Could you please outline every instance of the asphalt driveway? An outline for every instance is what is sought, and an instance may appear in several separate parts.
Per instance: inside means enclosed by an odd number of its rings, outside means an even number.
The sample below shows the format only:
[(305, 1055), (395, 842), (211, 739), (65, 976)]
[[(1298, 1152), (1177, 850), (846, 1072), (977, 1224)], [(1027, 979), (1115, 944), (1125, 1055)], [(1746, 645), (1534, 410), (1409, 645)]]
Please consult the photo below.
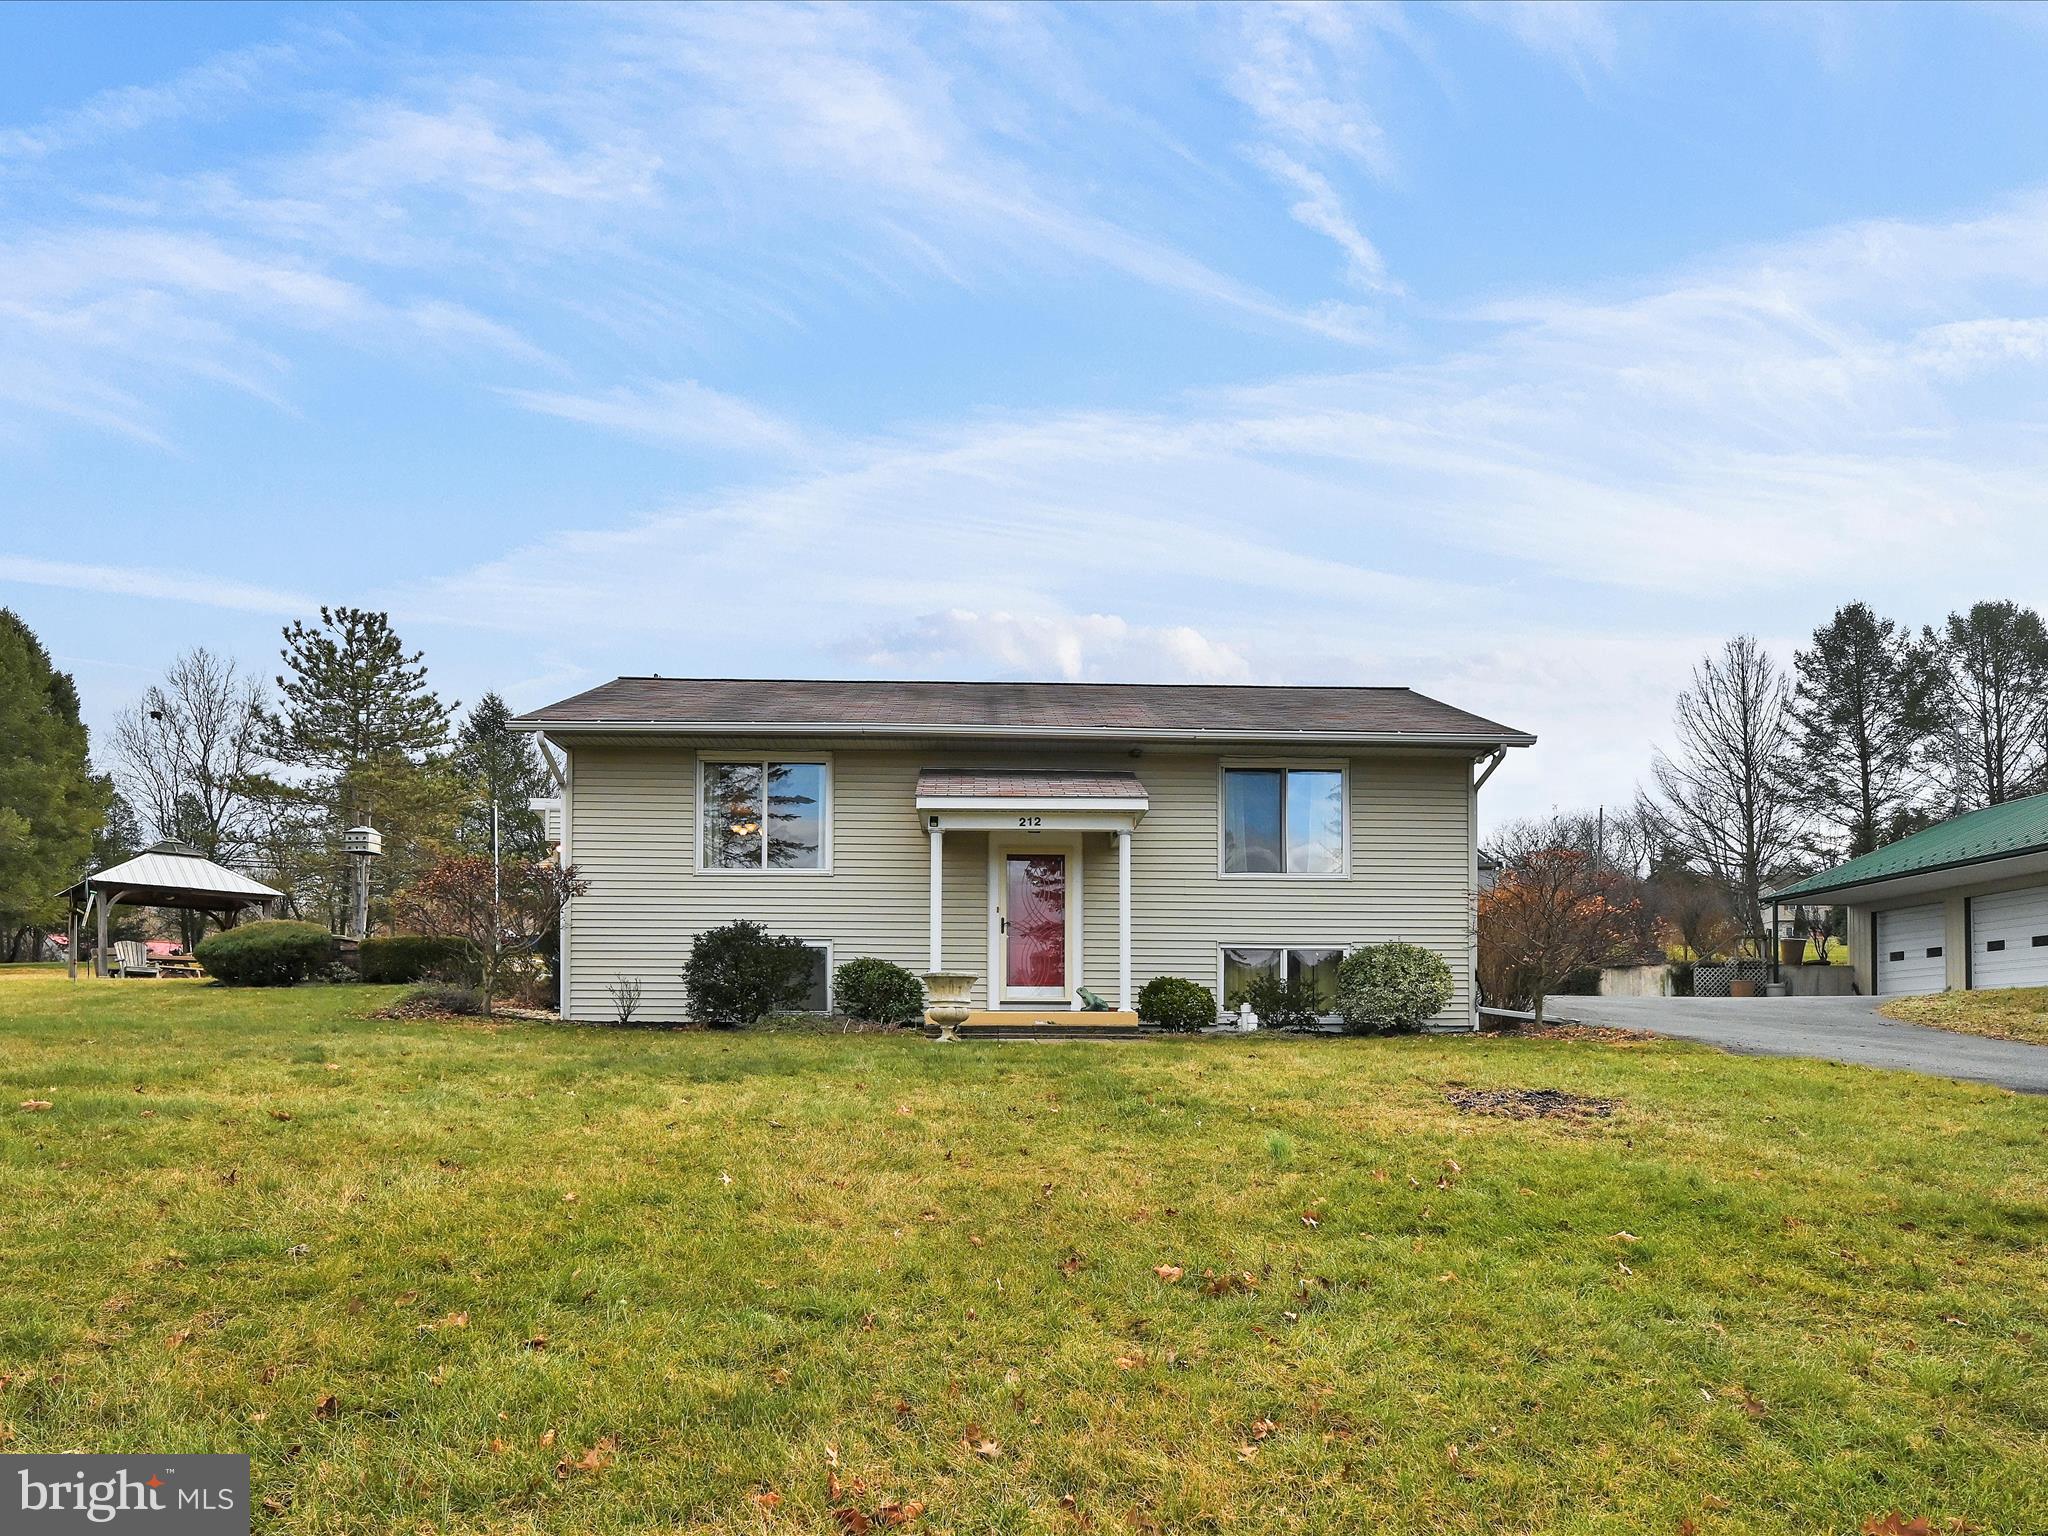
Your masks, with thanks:
[(1558, 996), (1546, 1000), (1546, 1015), (1553, 1019), (1641, 1030), (1701, 1041), (1742, 1053), (1806, 1057), (1976, 1081), (2030, 1093), (2048, 1093), (2048, 1047), (1957, 1033), (1892, 1021), (1876, 1013), (1878, 999), (1866, 997), (1790, 998), (1779, 999), (1605, 998)]

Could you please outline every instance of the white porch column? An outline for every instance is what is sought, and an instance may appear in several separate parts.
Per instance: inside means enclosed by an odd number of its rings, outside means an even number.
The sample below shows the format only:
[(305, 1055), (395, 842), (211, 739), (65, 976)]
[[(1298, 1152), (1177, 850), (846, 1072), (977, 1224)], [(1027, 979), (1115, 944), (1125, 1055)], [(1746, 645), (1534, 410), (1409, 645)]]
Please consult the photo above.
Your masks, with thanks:
[(1118, 953), (1119, 957), (1119, 1007), (1128, 1011), (1132, 1006), (1131, 917), (1132, 890), (1131, 869), (1131, 830), (1125, 829), (1117, 833), (1119, 865)]
[(929, 831), (930, 857), (929, 924), (929, 971), (936, 972), (943, 971), (942, 941), (943, 829), (935, 825)]

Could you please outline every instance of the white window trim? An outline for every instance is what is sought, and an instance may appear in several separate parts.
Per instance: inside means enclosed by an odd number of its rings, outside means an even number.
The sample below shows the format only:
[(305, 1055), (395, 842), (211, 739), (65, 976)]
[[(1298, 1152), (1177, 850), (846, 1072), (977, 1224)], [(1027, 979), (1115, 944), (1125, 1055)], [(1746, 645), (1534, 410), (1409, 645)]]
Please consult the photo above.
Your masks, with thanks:
[[(833, 871), (833, 845), (835, 785), (835, 768), (832, 753), (806, 752), (776, 752), (752, 753), (722, 751), (698, 753), (696, 763), (693, 818), (694, 842), (694, 873), (704, 877), (750, 879), (830, 876)], [(821, 864), (815, 868), (778, 868), (765, 865), (745, 868), (712, 867), (705, 862), (709, 854), (704, 799), (708, 764), (736, 763), (764, 765), (764, 796), (765, 792), (765, 765), (774, 762), (820, 765), (823, 769), (824, 788), (821, 811)]]
[[(1342, 958), (1356, 946), (1354, 942), (1334, 939), (1318, 940), (1275, 940), (1255, 939), (1218, 942), (1216, 949), (1215, 974), (1216, 987), (1215, 993), (1222, 1016), (1228, 1019), (1232, 1012), (1227, 1001), (1225, 986), (1225, 951), (1232, 949), (1267, 949), (1282, 951), (1281, 977), (1285, 979), (1285, 952), (1292, 950), (1319, 949), (1335, 949)], [(1321, 1022), (1338, 1022), (1342, 1018), (1338, 1012), (1317, 1015)]]
[[(1222, 758), (1217, 769), (1216, 867), (1219, 878), (1226, 880), (1264, 882), (1338, 881), (1351, 879), (1352, 859), (1352, 763), (1346, 759), (1246, 758)], [(1327, 873), (1276, 871), (1231, 871), (1227, 869), (1227, 772), (1244, 769), (1334, 771), (1340, 774), (1341, 822), (1342, 845), (1339, 871)], [(1283, 860), (1285, 856), (1285, 782), (1282, 789), (1283, 821)]]

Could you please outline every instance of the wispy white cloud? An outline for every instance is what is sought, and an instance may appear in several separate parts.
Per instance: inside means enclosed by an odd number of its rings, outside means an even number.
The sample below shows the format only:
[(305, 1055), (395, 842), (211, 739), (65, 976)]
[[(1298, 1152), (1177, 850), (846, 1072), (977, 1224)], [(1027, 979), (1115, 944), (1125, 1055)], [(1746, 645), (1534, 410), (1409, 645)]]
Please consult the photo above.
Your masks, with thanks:
[(1585, 87), (1593, 73), (1612, 70), (1621, 44), (1615, 20), (1621, 8), (1602, 0), (1486, 0), (1462, 7), (1467, 15), (1501, 28), (1527, 48), (1562, 65)]
[(1061, 680), (1180, 681), (1241, 682), (1251, 680), (1251, 665), (1238, 653), (1188, 625), (1140, 626), (1112, 614), (978, 612), (955, 608), (885, 625), (839, 643), (834, 649), (868, 667), (907, 676), (920, 668), (935, 672)]
[(788, 421), (738, 397), (709, 388), (691, 379), (632, 387), (622, 386), (594, 395), (507, 388), (502, 392), (528, 410), (661, 444), (705, 447), (735, 452), (799, 454), (818, 441)]
[(117, 564), (63, 562), (23, 556), (0, 554), (0, 580), (72, 591), (177, 602), (224, 609), (283, 616), (303, 616), (317, 605), (304, 593), (227, 580), (201, 572), (164, 568), (143, 569)]
[(269, 43), (222, 53), (154, 85), (126, 86), (97, 93), (83, 102), (31, 126), (0, 129), (0, 171), (10, 162), (39, 161), (54, 154), (86, 147), (222, 107), (247, 97), (267, 79), (302, 64), (300, 51), (287, 44)]
[(1386, 291), (1393, 288), (1381, 254), (1348, 214), (1338, 194), (1327, 178), (1270, 145), (1254, 150), (1255, 161), (1281, 182), (1295, 189), (1301, 195), (1288, 211), (1298, 223), (1335, 241), (1346, 257), (1351, 281), (1367, 289)]

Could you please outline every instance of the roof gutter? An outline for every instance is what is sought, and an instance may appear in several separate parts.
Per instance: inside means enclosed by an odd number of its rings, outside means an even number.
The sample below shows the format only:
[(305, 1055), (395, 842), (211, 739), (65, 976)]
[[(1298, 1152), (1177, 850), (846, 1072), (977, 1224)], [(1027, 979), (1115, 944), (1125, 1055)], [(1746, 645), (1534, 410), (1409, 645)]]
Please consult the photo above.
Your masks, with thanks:
[(1493, 734), (1404, 732), (1340, 732), (1211, 729), (1169, 730), (1091, 726), (1071, 727), (921, 723), (880, 725), (863, 723), (649, 722), (513, 719), (510, 729), (553, 736), (578, 733), (661, 736), (714, 735), (819, 736), (885, 739), (938, 736), (949, 737), (1182, 742), (1186, 743), (1304, 741), (1326, 744), (1442, 747), (1488, 751), (1534, 745), (1537, 737), (1524, 733)]
[(2048, 854), (2048, 845), (2035, 845), (2029, 847), (1981, 855), (1902, 870), (1893, 873), (1806, 890), (1798, 884), (1765, 894), (1765, 899), (1797, 903), (1850, 891), (1873, 889), (1899, 881), (2033, 855)]

